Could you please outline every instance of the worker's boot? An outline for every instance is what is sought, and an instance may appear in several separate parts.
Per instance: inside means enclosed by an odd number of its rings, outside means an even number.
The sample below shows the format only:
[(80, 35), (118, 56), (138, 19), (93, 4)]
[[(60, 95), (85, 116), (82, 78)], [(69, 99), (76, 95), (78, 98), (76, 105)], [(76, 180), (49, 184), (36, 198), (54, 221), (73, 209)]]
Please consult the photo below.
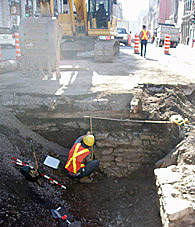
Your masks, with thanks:
[(81, 178), (79, 181), (81, 183), (92, 183), (93, 182), (93, 178), (90, 178), (86, 176), (86, 177)]

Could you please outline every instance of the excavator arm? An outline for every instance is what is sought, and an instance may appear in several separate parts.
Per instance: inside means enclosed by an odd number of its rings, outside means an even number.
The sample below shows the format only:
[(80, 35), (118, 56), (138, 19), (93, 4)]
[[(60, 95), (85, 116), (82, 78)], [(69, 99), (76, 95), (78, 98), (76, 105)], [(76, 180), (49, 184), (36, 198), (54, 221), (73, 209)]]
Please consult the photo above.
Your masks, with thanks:
[(88, 29), (87, 28), (88, 23), (87, 20), (87, 11), (86, 7), (85, 0), (74, 0), (74, 4), (76, 9), (77, 16), (77, 20), (80, 25), (84, 24), (85, 29), (86, 33)]
[(52, 17), (54, 16), (54, 0), (39, 0), (41, 13), (41, 16), (45, 16)]

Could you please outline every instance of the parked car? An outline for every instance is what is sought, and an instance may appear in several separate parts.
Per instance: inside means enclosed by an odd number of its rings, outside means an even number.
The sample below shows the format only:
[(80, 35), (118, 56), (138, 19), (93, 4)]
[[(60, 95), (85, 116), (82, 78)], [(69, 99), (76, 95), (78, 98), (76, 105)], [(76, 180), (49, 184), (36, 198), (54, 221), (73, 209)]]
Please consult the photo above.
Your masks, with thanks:
[(115, 35), (115, 40), (116, 38), (119, 42), (125, 44), (123, 45), (128, 45), (128, 34), (125, 28), (117, 28), (117, 33), (118, 33), (116, 37)]
[(14, 47), (15, 45), (15, 40), (13, 35), (10, 29), (11, 28), (6, 28), (0, 27), (0, 43), (1, 47)]

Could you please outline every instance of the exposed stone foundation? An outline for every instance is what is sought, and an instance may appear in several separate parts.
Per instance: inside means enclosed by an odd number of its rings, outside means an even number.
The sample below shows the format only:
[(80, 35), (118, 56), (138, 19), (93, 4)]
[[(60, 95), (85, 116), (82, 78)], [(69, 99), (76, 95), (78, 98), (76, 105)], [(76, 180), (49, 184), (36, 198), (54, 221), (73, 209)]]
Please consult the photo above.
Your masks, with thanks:
[(172, 131), (169, 125), (165, 125), (142, 123), (130, 123), (120, 124), (116, 125), (116, 123), (112, 122), (112, 127), (115, 123), (115, 131), (110, 130), (112, 131), (101, 133), (98, 131), (95, 133), (96, 137), (96, 146), (95, 150), (96, 158), (100, 160), (100, 167), (108, 176), (112, 176), (119, 177), (126, 176), (139, 169), (144, 168), (144, 166), (153, 166), (156, 160), (158, 160), (165, 155), (168, 150), (170, 149), (174, 142)]
[(160, 206), (160, 212), (162, 220), (163, 227), (191, 227), (195, 226), (195, 169), (195, 165), (187, 165), (175, 166), (173, 165), (167, 168), (155, 169), (154, 173), (155, 173), (157, 189), (158, 191)]
[[(109, 176), (120, 177), (127, 176), (133, 172), (145, 166), (152, 166), (158, 160), (165, 156), (172, 147), (174, 147), (180, 136), (177, 125), (167, 124), (163, 124), (145, 123), (114, 121), (95, 119), (93, 122), (93, 132), (96, 138), (96, 143), (94, 147), (95, 156), (100, 162), (100, 169)], [(36, 119), (32, 120), (32, 119), (25, 120), (32, 130), (36, 131), (46, 138), (56, 142), (65, 147), (71, 147), (74, 141), (77, 137), (86, 133), (89, 129), (89, 119), (53, 119), (49, 121), (42, 119), (40, 120)]]

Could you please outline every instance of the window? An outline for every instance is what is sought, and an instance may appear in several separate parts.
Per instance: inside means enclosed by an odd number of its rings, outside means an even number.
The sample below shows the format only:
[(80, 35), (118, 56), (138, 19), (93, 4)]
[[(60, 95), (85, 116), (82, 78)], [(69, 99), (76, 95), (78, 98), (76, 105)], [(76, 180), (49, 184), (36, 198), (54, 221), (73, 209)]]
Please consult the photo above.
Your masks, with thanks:
[(120, 34), (127, 34), (126, 29), (124, 28), (117, 28), (117, 33)]

